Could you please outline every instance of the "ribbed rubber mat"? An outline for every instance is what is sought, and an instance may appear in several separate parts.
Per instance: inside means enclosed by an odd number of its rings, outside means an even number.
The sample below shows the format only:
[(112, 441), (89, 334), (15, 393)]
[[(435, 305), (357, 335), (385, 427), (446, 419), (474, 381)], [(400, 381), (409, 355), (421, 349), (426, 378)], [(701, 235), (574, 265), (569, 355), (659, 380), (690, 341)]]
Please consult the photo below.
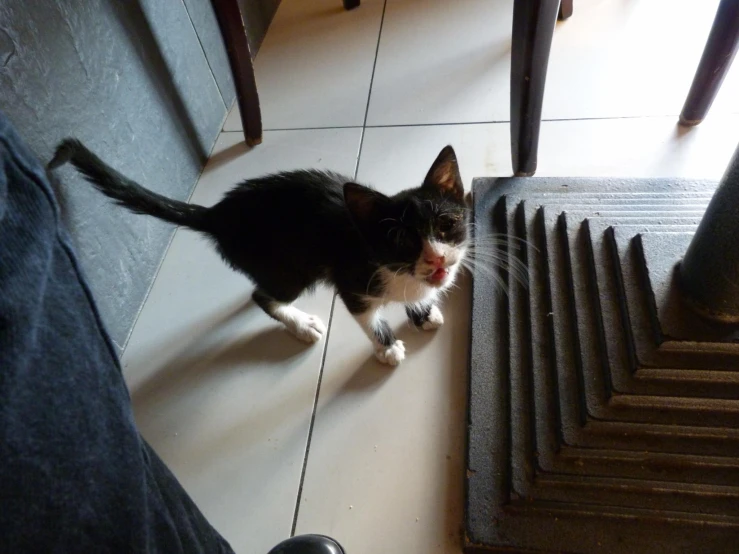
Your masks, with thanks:
[(675, 270), (718, 183), (653, 179), (504, 178), (474, 180), (475, 243), (483, 251), (492, 238), (501, 239), (506, 268), (490, 268), (483, 253), (474, 275), (473, 294), (465, 553), (496, 551), (654, 554), (739, 552), (739, 334), (736, 327), (712, 326), (689, 312), (675, 283)]

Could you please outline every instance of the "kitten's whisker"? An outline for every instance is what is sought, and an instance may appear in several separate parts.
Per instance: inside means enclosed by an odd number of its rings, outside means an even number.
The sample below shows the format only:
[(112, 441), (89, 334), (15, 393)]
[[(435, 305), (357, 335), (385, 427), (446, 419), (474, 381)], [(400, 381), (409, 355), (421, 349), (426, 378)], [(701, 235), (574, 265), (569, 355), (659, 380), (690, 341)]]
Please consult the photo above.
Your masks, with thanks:
[[(486, 270), (481, 272), (487, 276), (494, 280), (499, 287), (502, 292), (507, 296), (508, 294), (508, 287), (503, 278), (498, 273), (498, 272), (489, 268), (483, 268)], [(474, 266), (467, 266), (465, 263), (465, 266), (470, 272), (474, 274), (475, 268)], [(481, 267), (477, 269), (482, 269)]]
[(505, 252), (490, 252), (488, 253), (474, 253), (469, 257), (486, 261), (506, 261), (510, 260), (511, 265), (516, 265), (517, 267), (526, 268), (526, 264), (518, 257), (510, 253), (506, 254)]
[(407, 204), (404, 210), (402, 215), (401, 216), (400, 221), (401, 223), (405, 223), (405, 216), (407, 211), (409, 207)]
[[(484, 236), (485, 237), (503, 238), (507, 240), (520, 241), (524, 241), (526, 240), (513, 234), (507, 233), (502, 233), (498, 232), (492, 233), (487, 232)], [(480, 222), (473, 222), (469, 224), (476, 229), (480, 226)]]
[(498, 264), (490, 265), (486, 265), (472, 260), (468, 260), (465, 266), (471, 269), (478, 269), (484, 272), (488, 273), (500, 270), (505, 269)]
[(484, 245), (474, 245), (468, 248), (472, 252), (480, 253), (499, 252), (509, 250), (517, 250), (521, 248), (514, 245), (510, 246), (506, 244), (488, 244)]
[[(509, 253), (515, 259), (520, 261), (518, 256), (514, 256), (510, 251), (506, 254), (506, 250), (500, 249), (489, 249), (485, 250), (469, 249), (468, 252), (472, 255), (476, 257), (483, 258), (493, 258), (506, 257)], [(519, 252), (518, 248), (513, 249), (517, 252)]]
[(518, 247), (525, 246), (526, 243), (518, 241), (510, 241), (499, 239), (491, 238), (489, 239), (481, 240), (477, 240), (473, 241), (473, 247), (486, 247), (495, 246)]
[(511, 243), (523, 246), (528, 246), (537, 252), (541, 251), (530, 241), (514, 235), (500, 234), (491, 234), (493, 235), (475, 236), (474, 241), (474, 245), (497, 244), (508, 244), (512, 246)]
[(480, 253), (497, 252), (504, 251), (508, 249), (514, 249), (507, 246), (509, 245), (499, 244), (491, 244), (489, 245), (477, 245), (469, 247), (468, 250), (475, 253)]
[(479, 272), (488, 275), (499, 274), (507, 270), (502, 264), (488, 265), (475, 261), (468, 260), (465, 265), (469, 270), (475, 272)]
[(461, 290), (461, 286), (457, 283), (456, 282), (452, 282), (446, 289), (442, 291), (442, 294), (447, 295), (448, 295), (451, 289), (456, 289)]
[(478, 247), (469, 249), (470, 252), (477, 255), (499, 255), (504, 254), (509, 250), (506, 248), (496, 246), (495, 248), (480, 248)]
[(467, 254), (467, 257), (478, 259), (489, 260), (502, 260), (506, 259), (509, 255), (509, 253), (503, 250), (492, 250), (490, 251), (484, 251), (480, 252), (472, 251)]
[[(403, 297), (406, 304), (408, 303), (407, 300), (407, 287), (408, 283), (406, 282), (405, 281), (403, 292)], [(404, 264), (405, 265), (401, 265), (399, 269), (394, 273), (393, 278), (393, 279), (397, 278), (398, 273), (402, 270), (409, 267), (408, 265)]]
[(485, 259), (476, 259), (472, 258), (476, 265), (476, 267), (487, 267), (486, 263), (506, 271), (518, 282), (524, 287), (528, 287), (529, 278), (527, 266), (519, 259), (513, 257), (509, 258)]
[(472, 262), (468, 262), (465, 266), (471, 271), (477, 270), (488, 275), (493, 275), (491, 274), (496, 273), (500, 270), (504, 269), (504, 268), (497, 266), (492, 267), (480, 264), (477, 264)]
[(384, 266), (379, 266), (372, 274), (368, 280), (366, 289), (365, 294), (370, 297), (369, 290), (369, 289), (378, 273), (382, 270)]
[[(525, 288), (528, 288), (529, 279), (527, 266), (519, 259), (515, 257), (508, 257), (503, 255), (486, 259), (472, 258), (466, 258), (466, 260), (474, 264), (474, 267), (481, 270), (491, 270), (494, 268), (505, 270), (515, 281)], [(488, 264), (492, 265), (492, 268), (487, 265)]]

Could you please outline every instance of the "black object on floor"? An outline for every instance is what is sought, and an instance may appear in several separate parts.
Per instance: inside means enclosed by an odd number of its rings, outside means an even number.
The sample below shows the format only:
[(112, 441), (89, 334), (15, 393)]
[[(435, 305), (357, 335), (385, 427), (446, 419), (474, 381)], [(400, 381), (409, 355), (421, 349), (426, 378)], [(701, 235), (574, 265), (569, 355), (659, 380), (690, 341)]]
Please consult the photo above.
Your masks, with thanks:
[[(465, 553), (496, 551), (653, 554), (660, 552), (721, 553), (738, 551), (739, 533), (739, 328), (706, 321), (695, 314), (679, 288), (678, 266), (716, 189), (716, 182), (661, 179), (477, 178), (474, 185), (477, 242), (496, 233), (508, 234), (506, 255), (513, 270), (495, 272), (510, 289), (506, 296), (487, 270), (474, 272)], [(530, 285), (521, 287), (514, 274), (525, 274)], [(725, 225), (716, 232), (733, 232)]]
[(698, 125), (706, 116), (715, 98), (739, 48), (739, 2), (735, 0), (720, 0), (716, 15), (702, 56), (680, 116), (680, 124), (687, 126)]
[(301, 535), (285, 540), (271, 550), (268, 554), (345, 554), (345, 552), (338, 542), (331, 538), (321, 535)]

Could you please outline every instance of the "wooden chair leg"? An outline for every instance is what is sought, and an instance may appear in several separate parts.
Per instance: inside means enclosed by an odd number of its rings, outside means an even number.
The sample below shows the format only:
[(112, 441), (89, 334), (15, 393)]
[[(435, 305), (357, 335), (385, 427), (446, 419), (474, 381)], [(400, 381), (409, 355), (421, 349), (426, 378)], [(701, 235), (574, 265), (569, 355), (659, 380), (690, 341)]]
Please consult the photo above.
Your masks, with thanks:
[(739, 0), (721, 0), (720, 4), (690, 90), (680, 116), (680, 125), (693, 126), (698, 124), (704, 119), (714, 100), (737, 52), (739, 45)]
[(360, 4), (361, 0), (343, 0), (343, 5), (345, 10), (351, 10), (355, 8), (360, 6)]
[(216, 15), (226, 48), (237, 94), (237, 98), (246, 142), (250, 147), (262, 143), (262, 124), (260, 106), (253, 65), (245, 28), (238, 0), (211, 0)]
[(511, 108), (511, 142), (513, 169), (516, 176), (532, 176), (536, 170), (539, 133), (543, 98), (549, 54), (559, 7), (559, 0), (514, 0), (512, 39), (510, 106)]
[(573, 0), (561, 0), (558, 17), (559, 20), (565, 20), (572, 16), (573, 12)]

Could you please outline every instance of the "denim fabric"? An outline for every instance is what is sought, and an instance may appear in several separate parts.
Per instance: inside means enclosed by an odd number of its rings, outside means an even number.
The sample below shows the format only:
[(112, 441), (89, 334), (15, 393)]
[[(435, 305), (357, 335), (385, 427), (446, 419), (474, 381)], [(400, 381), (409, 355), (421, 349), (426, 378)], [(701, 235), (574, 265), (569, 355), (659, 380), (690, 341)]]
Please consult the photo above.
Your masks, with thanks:
[(233, 552), (225, 540), (214, 530), (136, 428), (116, 352), (104, 328), (68, 238), (60, 223), (58, 207), (43, 168), (27, 148), (0, 112), (0, 552), (127, 552), (206, 553)]

